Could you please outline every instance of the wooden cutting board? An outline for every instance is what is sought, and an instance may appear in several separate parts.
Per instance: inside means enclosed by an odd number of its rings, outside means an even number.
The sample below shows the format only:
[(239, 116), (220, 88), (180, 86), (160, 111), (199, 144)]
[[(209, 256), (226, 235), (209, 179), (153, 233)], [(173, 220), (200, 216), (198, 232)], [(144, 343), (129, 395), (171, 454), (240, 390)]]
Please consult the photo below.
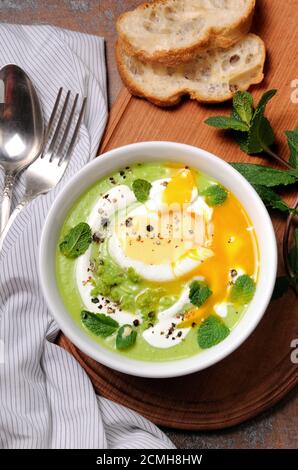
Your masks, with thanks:
[[(176, 379), (153, 380), (133, 377), (113, 371), (99, 364), (82, 353), (63, 334), (59, 339), (59, 344), (73, 354), (87, 372), (97, 392), (110, 399), (136, 410), (157, 424), (174, 428), (193, 430), (207, 430), (224, 428), (247, 420), (275, 404), (298, 383), (298, 365), (291, 363), (291, 343), (298, 335), (298, 302), (294, 294), (290, 291), (286, 296), (270, 305), (262, 321), (252, 336), (235, 352), (217, 365), (196, 374)], [(162, 110), (144, 101), (132, 97), (124, 88), (111, 112), (108, 126), (99, 153), (130, 143), (151, 140), (165, 140), (185, 143), (200, 147), (216, 154), (227, 161), (251, 161), (228, 137), (205, 125), (203, 121), (209, 116), (228, 112), (230, 105), (208, 106), (186, 100), (174, 109)], [(266, 77), (262, 85), (252, 90), (256, 99), (268, 88), (278, 88), (279, 92), (267, 112), (277, 132), (278, 150), (281, 155), (288, 156), (288, 151), (283, 132), (298, 125), (298, 103), (291, 102), (293, 80), (298, 79), (298, 56), (295, 52), (298, 37), (296, 32), (298, 0), (259, 0), (253, 30), (265, 39), (268, 50)], [(284, 219), (274, 214), (273, 218), (278, 240), (280, 254)], [(266, 163), (264, 159), (256, 158), (252, 161)], [(280, 256), (280, 273), (284, 272)], [(293, 201), (293, 192), (289, 197), (289, 202)]]

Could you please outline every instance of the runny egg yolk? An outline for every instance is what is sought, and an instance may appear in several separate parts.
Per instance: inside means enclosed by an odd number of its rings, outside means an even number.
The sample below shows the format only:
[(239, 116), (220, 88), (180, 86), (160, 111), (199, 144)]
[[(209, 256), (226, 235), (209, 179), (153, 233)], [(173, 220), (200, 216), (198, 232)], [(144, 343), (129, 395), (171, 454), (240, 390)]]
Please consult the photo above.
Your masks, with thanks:
[(195, 182), (194, 177), (191, 170), (187, 168), (183, 168), (173, 175), (168, 184), (163, 194), (163, 202), (169, 205), (173, 204), (177, 204), (181, 205), (186, 204), (191, 202), (192, 198), (193, 190), (195, 187)]

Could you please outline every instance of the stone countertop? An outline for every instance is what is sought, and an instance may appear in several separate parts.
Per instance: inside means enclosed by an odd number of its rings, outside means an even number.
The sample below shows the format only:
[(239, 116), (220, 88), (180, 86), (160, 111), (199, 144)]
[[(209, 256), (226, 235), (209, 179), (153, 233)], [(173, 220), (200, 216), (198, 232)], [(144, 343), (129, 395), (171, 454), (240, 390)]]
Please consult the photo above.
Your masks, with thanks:
[[(91, 0), (1, 0), (0, 5), (0, 22), (21, 23), (52, 24), (58, 26), (105, 37), (108, 70), (109, 92), (109, 102), (112, 106), (121, 87), (121, 83), (116, 67), (114, 55), (114, 45), (116, 40), (115, 21), (118, 15), (124, 11), (134, 7), (141, 2), (137, 0), (103, 0), (99, 1)], [(296, 389), (284, 401), (267, 412), (251, 421), (230, 429), (214, 432), (191, 432), (165, 431), (179, 448), (198, 449), (217, 448), (221, 449), (240, 448), (297, 448), (298, 438), (298, 393)]]

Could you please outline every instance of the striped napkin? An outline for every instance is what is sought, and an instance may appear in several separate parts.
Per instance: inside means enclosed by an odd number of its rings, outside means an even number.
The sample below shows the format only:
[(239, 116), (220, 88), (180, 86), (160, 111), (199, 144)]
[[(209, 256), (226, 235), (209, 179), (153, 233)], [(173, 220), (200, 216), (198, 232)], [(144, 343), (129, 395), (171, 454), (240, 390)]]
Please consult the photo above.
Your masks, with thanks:
[[(15, 63), (23, 68), (33, 80), (42, 103), (45, 119), (49, 118), (59, 87), (63, 87), (88, 98), (85, 117), (71, 162), (63, 179), (57, 187), (45, 196), (38, 197), (18, 217), (7, 236), (0, 259), (0, 445), (4, 448), (98, 448), (102, 449), (147, 448), (173, 448), (173, 444), (151, 423), (134, 412), (96, 395), (88, 377), (73, 357), (54, 343), (59, 330), (48, 311), (42, 296), (38, 280), (37, 261), (39, 239), (44, 220), (53, 201), (67, 180), (95, 155), (106, 123), (107, 109), (104, 46), (104, 39), (48, 26), (26, 26), (1, 24), (0, 29), (0, 66), (10, 63)], [(25, 186), (21, 177), (14, 193), (14, 205), (21, 197)], [(3, 186), (3, 174), (0, 175), (0, 185)]]

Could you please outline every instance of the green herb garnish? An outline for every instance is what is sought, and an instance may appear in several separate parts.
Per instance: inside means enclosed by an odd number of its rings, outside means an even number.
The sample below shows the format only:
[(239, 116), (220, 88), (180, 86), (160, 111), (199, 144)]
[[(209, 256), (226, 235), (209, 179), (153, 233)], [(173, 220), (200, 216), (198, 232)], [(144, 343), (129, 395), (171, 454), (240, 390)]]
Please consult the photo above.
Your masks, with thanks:
[(133, 182), (132, 187), (133, 191), (137, 200), (138, 201), (142, 203), (146, 202), (149, 196), (150, 191), (152, 186), (151, 183), (145, 180), (141, 179), (137, 179)]
[(84, 326), (95, 335), (105, 338), (111, 335), (116, 332), (119, 327), (118, 322), (108, 316), (104, 314), (97, 314), (87, 311), (83, 310), (81, 313), (81, 320)]
[(221, 129), (230, 129), (233, 137), (240, 147), (242, 151), (249, 155), (263, 153), (288, 169), (282, 177), (281, 171), (277, 171), (272, 168), (265, 169), (258, 165), (252, 165), (253, 169), (249, 169), (249, 164), (233, 164), (253, 185), (268, 208), (277, 209), (288, 215), (288, 222), (286, 226), (283, 241), (283, 246), (284, 262), (289, 280), (289, 284), (293, 287), (298, 296), (298, 280), (297, 276), (291, 267), (289, 247), (289, 240), (293, 215), (298, 213), (298, 198), (291, 209), (271, 187), (292, 184), (298, 181), (298, 126), (292, 131), (287, 131), (286, 134), (290, 151), (290, 157), (288, 161), (276, 154), (273, 149), (273, 145), (275, 141), (275, 134), (269, 121), (265, 116), (266, 106), (275, 95), (277, 90), (273, 89), (264, 93), (255, 108), (251, 93), (238, 91), (233, 98), (233, 108), (229, 116), (221, 116), (209, 118), (205, 122), (209, 125)]
[(235, 118), (240, 122), (247, 124), (248, 128), (250, 126), (254, 111), (253, 106), (253, 99), (251, 94), (247, 92), (242, 92), (240, 91), (234, 95), (233, 102), (233, 109), (235, 114)]
[(198, 307), (201, 307), (207, 300), (212, 294), (212, 292), (208, 286), (208, 285), (203, 282), (199, 281), (193, 281), (190, 285), (189, 299), (192, 304)]
[(228, 196), (228, 193), (226, 189), (219, 185), (210, 185), (206, 190), (202, 192), (202, 195), (205, 196), (207, 204), (210, 206), (215, 206), (222, 205), (226, 200)]
[(165, 296), (166, 292), (163, 288), (154, 288), (156, 289), (147, 288), (142, 292), (138, 295), (135, 301), (137, 309), (141, 312), (145, 319), (149, 313), (156, 313), (158, 309), (161, 299)]
[(139, 275), (134, 269), (135, 268), (129, 267), (127, 270), (127, 276), (130, 281), (136, 284), (136, 283), (140, 282), (141, 279)]
[(253, 279), (247, 275), (239, 276), (233, 285), (230, 292), (230, 301), (234, 303), (242, 305), (246, 305), (250, 303), (254, 296), (256, 288), (255, 283)]
[(297, 213), (297, 210), (288, 206), (288, 204), (275, 192), (270, 188), (264, 186), (258, 185), (254, 185), (254, 187), (266, 206), (289, 214), (292, 213)]
[(268, 120), (264, 116), (265, 109), (268, 103), (273, 97), (276, 94), (277, 90), (270, 90), (263, 95), (257, 106), (255, 110), (251, 121), (249, 130), (247, 136), (246, 142), (242, 142), (242, 148), (249, 154), (255, 154), (260, 153), (270, 147), (274, 143), (275, 139), (274, 133), (272, 128)]
[(298, 181), (298, 171), (288, 170), (289, 171), (278, 170), (273, 168), (260, 165), (241, 163), (231, 163), (231, 167), (232, 166), (239, 172), (253, 185), (260, 185), (268, 187), (283, 186), (294, 184)]
[(289, 161), (291, 165), (295, 168), (298, 168), (298, 127), (297, 127), (292, 131), (286, 131), (286, 134), (290, 151), (290, 157)]
[(130, 325), (123, 325), (123, 326), (119, 328), (116, 339), (116, 348), (120, 350), (125, 350), (129, 348), (134, 345), (135, 342), (137, 337), (137, 333), (135, 329)]
[(240, 121), (232, 117), (220, 116), (215, 116), (217, 117), (213, 117), (206, 119), (205, 123), (209, 125), (220, 129), (227, 130), (231, 129), (244, 132), (249, 130), (249, 126), (243, 122)]
[(214, 316), (209, 316), (198, 329), (198, 343), (201, 349), (207, 349), (212, 347), (218, 344), (224, 340), (230, 333), (229, 328), (220, 320)]
[(233, 102), (233, 110), (230, 117), (220, 116), (207, 119), (205, 123), (211, 126), (221, 129), (228, 129), (238, 132), (235, 136), (242, 150), (249, 154), (255, 154), (264, 151), (274, 143), (274, 134), (269, 122), (264, 116), (265, 110), (268, 103), (271, 99), (276, 94), (277, 90), (270, 90), (264, 94), (255, 109), (253, 107), (253, 100), (250, 94), (246, 92), (238, 92), (234, 95)]
[(76, 258), (85, 253), (89, 246), (92, 241), (92, 234), (90, 226), (86, 223), (82, 222), (76, 226), (71, 229), (60, 244), (59, 246), (61, 253), (65, 256), (69, 258)]

